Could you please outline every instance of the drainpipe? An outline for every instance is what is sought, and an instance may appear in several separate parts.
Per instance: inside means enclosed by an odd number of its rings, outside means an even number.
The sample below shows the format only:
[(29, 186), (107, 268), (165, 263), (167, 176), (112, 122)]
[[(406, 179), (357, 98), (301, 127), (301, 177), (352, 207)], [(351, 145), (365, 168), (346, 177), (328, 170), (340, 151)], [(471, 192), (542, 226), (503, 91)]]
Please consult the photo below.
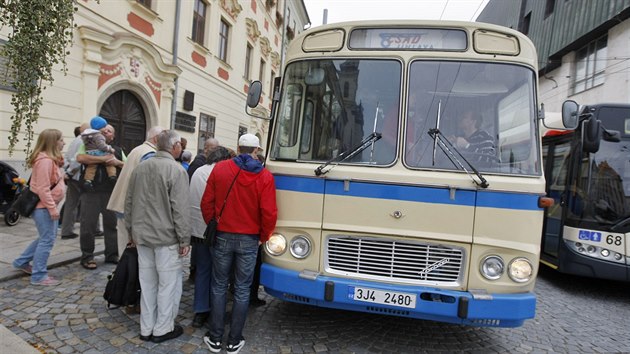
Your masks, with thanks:
[(281, 56), (280, 71), (281, 73), (284, 67), (285, 53), (286, 47), (285, 49), (286, 29), (287, 25), (288, 25), (286, 20), (287, 0), (284, 0), (283, 3), (283, 15), (282, 13), (283, 19), (282, 35), (281, 52)]
[[(180, 16), (181, 0), (176, 0), (174, 35), (172, 50), (172, 64), (176, 66), (178, 62), (178, 54), (179, 32)], [(177, 107), (178, 87), (178, 80), (177, 76), (174, 80), (174, 89), (171, 107), (171, 111), (170, 128), (168, 129), (173, 129), (175, 121)]]

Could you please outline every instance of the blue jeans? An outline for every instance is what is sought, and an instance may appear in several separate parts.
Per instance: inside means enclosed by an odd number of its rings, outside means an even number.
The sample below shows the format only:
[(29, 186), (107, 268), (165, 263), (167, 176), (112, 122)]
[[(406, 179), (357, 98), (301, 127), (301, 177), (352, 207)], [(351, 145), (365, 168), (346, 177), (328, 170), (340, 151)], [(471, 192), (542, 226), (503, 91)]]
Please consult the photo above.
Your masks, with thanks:
[(32, 261), (32, 269), (31, 282), (39, 282), (47, 278), (48, 274), (47, 269), (47, 262), (54, 245), (58, 224), (58, 220), (52, 220), (50, 214), (46, 208), (38, 208), (33, 211), (32, 216), (35, 222), (39, 235), (39, 237), (31, 243), (19, 257), (13, 261), (13, 266), (17, 268), (21, 268), (27, 265)]
[(202, 243), (197, 243), (192, 248), (193, 254), (190, 256), (196, 258), (194, 299), (193, 307), (194, 313), (210, 312), (210, 300), (211, 298), (210, 287), (212, 271), (212, 253), (210, 248), (206, 245)]
[[(234, 274), (234, 286), (235, 290), (228, 344), (236, 344), (243, 338), (242, 333), (247, 315), (249, 303), (250, 289), (253, 278), (257, 255), (259, 239), (258, 235), (251, 235), (237, 234), (218, 232), (216, 242), (212, 250), (213, 256), (211, 291), (211, 299), (210, 338), (214, 341), (222, 341), (224, 330), (224, 319), (226, 304), (226, 295), (231, 274)], [(235, 269), (231, 267), (234, 263)]]

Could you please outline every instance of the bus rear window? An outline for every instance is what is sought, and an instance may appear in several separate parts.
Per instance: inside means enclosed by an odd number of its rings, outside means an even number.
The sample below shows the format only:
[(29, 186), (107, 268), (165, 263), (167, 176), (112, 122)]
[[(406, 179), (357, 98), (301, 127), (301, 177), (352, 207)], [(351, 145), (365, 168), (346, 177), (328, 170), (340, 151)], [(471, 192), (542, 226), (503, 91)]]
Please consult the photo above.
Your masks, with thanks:
[(373, 49), (396, 50), (431, 50), (454, 51), (464, 51), (467, 47), (467, 36), (465, 31), (456, 29), (411, 28), (367, 28), (353, 30), (350, 36), (349, 45), (350, 49)]

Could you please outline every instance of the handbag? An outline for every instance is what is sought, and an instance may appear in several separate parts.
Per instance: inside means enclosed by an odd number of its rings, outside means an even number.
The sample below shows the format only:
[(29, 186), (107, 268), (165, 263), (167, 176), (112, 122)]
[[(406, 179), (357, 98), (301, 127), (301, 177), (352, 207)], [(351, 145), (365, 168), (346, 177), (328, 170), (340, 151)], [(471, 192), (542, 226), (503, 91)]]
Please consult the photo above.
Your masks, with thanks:
[[(30, 190), (30, 177), (27, 186), (25, 186), (17, 197), (12, 206), (19, 214), (23, 216), (28, 217), (32, 214), (36, 207), (40, 199), (38, 195)], [(61, 178), (54, 184), (50, 188), (50, 190), (54, 189), (60, 180)]]
[(212, 218), (208, 223), (205, 231), (203, 235), (204, 237), (204, 244), (210, 247), (214, 247), (215, 242), (216, 238), (217, 227), (222, 214), (227, 202), (230, 193), (235, 181), (242, 170), (240, 168), (232, 182), (229, 188), (227, 193), (219, 215)]

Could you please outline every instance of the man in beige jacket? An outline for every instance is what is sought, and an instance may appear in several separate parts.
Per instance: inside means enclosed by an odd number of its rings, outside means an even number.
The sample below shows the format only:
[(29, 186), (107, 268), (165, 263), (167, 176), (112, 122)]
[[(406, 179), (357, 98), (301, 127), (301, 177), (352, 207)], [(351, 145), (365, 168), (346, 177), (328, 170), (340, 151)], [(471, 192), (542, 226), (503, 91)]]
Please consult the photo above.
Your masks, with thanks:
[(126, 231), (124, 223), (124, 205), (130, 178), (132, 173), (141, 162), (151, 157), (155, 154), (156, 150), (157, 136), (165, 129), (159, 126), (156, 126), (148, 130), (146, 141), (132, 150), (127, 157), (127, 161), (118, 178), (118, 180), (113, 190), (108, 203), (107, 209), (115, 212), (117, 217), (118, 233), (118, 254), (121, 255), (126, 247), (127, 243), (130, 242), (130, 236)]

